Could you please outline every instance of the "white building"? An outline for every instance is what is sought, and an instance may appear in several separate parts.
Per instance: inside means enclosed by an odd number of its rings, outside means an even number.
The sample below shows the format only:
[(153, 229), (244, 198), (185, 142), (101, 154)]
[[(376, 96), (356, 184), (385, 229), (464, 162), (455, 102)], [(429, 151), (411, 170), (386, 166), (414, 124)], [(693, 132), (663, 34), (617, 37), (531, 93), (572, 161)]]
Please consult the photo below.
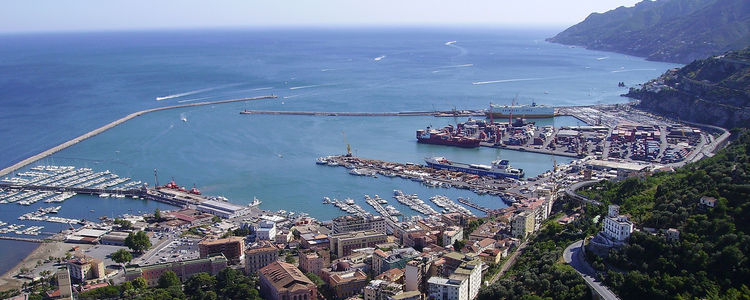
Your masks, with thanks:
[(608, 216), (604, 220), (603, 224), (604, 228), (604, 234), (609, 238), (616, 241), (623, 241), (627, 239), (632, 232), (634, 227), (632, 222), (627, 218), (629, 217), (623, 215), (619, 215), (619, 206), (615, 205), (609, 205)]
[(453, 244), (456, 240), (462, 240), (463, 238), (463, 228), (459, 226), (450, 226), (443, 232), (442, 239), (442, 245), (446, 247)]
[(332, 219), (332, 225), (333, 233), (341, 233), (368, 230), (374, 230), (382, 233), (386, 233), (386, 220), (381, 216), (356, 216), (346, 215)]
[(428, 281), (428, 299), (453, 300), (470, 300), (469, 295), (469, 283), (467, 277), (462, 280), (451, 279), (433, 276)]
[(227, 202), (221, 201), (212, 200), (204, 201), (197, 205), (196, 209), (199, 211), (208, 213), (224, 218), (232, 218), (241, 216), (249, 214), (251, 212), (251, 208), (247, 206), (238, 205)]
[(276, 224), (273, 222), (264, 220), (259, 223), (256, 231), (256, 235), (257, 239), (262, 240), (269, 240), (274, 241), (276, 236), (277, 231)]

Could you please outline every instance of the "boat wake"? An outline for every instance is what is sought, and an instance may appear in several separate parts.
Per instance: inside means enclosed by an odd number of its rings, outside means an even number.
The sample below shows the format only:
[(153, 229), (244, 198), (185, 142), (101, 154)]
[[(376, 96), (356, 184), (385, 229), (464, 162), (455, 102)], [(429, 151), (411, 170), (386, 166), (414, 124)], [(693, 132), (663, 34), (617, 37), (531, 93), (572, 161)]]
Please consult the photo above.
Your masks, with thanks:
[(236, 84), (230, 84), (214, 87), (202, 89), (190, 91), (176, 94), (169, 95), (161, 97), (156, 97), (156, 101), (160, 101), (170, 99), (196, 94), (209, 91), (225, 88), (240, 85), (243, 83), (238, 83)]
[(375, 57), (373, 60), (375, 61), (379, 61), (386, 57), (386, 55), (382, 55), (382, 56)]
[(618, 70), (610, 71), (613, 73), (627, 72), (640, 71), (656, 71), (656, 69), (620, 69), (622, 70)]
[(455, 49), (459, 50), (459, 54), (456, 56), (463, 56), (469, 52), (464, 48), (456, 45), (456, 42), (458, 41), (450, 41), (443, 44), (449, 47), (455, 48)]
[(446, 42), (445, 45), (448, 46), (455, 44), (457, 41), (448, 41), (450, 42)]
[(322, 86), (324, 85), (307, 85), (305, 86), (301, 86), (291, 87), (288, 89), (293, 90), (302, 89), (318, 87)]
[(474, 82), (471, 84), (476, 85), (481, 85), (488, 84), (501, 83), (512, 82), (523, 81), (527, 81), (542, 80), (546, 78), (520, 78), (518, 79), (510, 79), (500, 80), (486, 81)]
[(598, 60), (600, 60), (598, 61), (604, 60), (609, 58), (609, 56), (604, 56), (606, 57), (600, 57), (595, 59)]
[(321, 72), (333, 71), (337, 69), (321, 69)]
[(273, 87), (260, 87), (262, 88), (258, 88), (250, 89), (250, 91), (254, 91), (265, 90), (273, 89)]

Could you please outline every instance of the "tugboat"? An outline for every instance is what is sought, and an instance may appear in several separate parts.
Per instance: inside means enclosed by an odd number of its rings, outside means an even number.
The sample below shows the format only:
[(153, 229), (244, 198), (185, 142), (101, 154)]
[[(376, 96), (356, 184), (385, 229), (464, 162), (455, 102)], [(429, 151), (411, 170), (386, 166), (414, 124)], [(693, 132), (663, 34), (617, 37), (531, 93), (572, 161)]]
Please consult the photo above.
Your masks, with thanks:
[(496, 178), (510, 178), (519, 179), (524, 177), (524, 173), (523, 169), (514, 168), (510, 165), (508, 160), (497, 160), (493, 161), (491, 166), (476, 164), (469, 164), (450, 161), (443, 157), (431, 157), (425, 159), (426, 164), (431, 168), (440, 169), (444, 169), (452, 171), (456, 171), (483, 176), (488, 176)]

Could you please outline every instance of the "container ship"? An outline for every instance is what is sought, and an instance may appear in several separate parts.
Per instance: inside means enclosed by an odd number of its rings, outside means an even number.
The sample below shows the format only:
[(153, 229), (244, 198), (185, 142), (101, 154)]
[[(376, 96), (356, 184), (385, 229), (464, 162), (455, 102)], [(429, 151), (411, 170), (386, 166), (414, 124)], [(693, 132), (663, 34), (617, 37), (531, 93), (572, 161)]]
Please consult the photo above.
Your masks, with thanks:
[(528, 118), (545, 118), (554, 117), (555, 113), (554, 107), (545, 105), (537, 105), (535, 102), (530, 105), (506, 105), (490, 104), (490, 109), (487, 113), (487, 117), (498, 118), (505, 118), (514, 116)]
[(524, 177), (524, 173), (523, 169), (514, 168), (510, 165), (508, 160), (499, 160), (493, 161), (491, 166), (476, 164), (469, 164), (450, 161), (443, 157), (429, 157), (424, 160), (429, 167), (437, 169), (442, 169), (461, 172), (483, 176), (490, 176), (496, 178), (510, 178), (519, 179)]
[(449, 125), (442, 130), (431, 129), (429, 126), (425, 129), (420, 129), (416, 131), (416, 138), (419, 143), (454, 146), (468, 148), (480, 147), (480, 139), (465, 136), (453, 132), (453, 127)]

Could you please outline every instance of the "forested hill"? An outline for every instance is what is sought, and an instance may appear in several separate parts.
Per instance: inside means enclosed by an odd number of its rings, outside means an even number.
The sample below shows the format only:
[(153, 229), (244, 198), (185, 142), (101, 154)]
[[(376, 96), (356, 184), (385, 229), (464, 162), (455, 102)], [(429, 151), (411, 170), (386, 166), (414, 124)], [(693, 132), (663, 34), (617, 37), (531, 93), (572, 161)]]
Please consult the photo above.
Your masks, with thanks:
[(640, 108), (673, 118), (729, 128), (738, 127), (750, 128), (750, 47), (741, 50), (728, 52), (722, 55), (695, 61), (677, 70), (670, 70), (658, 78), (650, 81), (639, 88), (632, 88), (625, 96), (640, 100)]
[[(642, 178), (635, 177), (617, 183), (605, 182), (581, 193), (607, 203), (615, 203), (621, 205), (621, 213), (630, 214), (639, 229), (653, 228), (655, 232), (636, 231), (631, 236), (626, 246), (618, 251), (611, 251), (606, 259), (595, 262), (594, 266), (604, 271), (605, 283), (624, 299), (748, 299), (750, 295), (750, 200), (750, 135), (746, 132), (715, 156), (684, 167), (673, 173), (657, 173), (653, 176)], [(663, 232), (670, 228), (680, 230), (679, 241), (668, 241)], [(712, 208), (699, 203), (702, 196), (717, 198), (716, 206)]]
[(644, 57), (650, 60), (686, 63), (730, 50), (745, 48), (750, 45), (750, 0), (645, 0), (632, 7), (622, 7), (603, 13), (593, 13), (581, 22), (547, 40), (562, 44), (583, 46), (590, 49), (610, 51)]

